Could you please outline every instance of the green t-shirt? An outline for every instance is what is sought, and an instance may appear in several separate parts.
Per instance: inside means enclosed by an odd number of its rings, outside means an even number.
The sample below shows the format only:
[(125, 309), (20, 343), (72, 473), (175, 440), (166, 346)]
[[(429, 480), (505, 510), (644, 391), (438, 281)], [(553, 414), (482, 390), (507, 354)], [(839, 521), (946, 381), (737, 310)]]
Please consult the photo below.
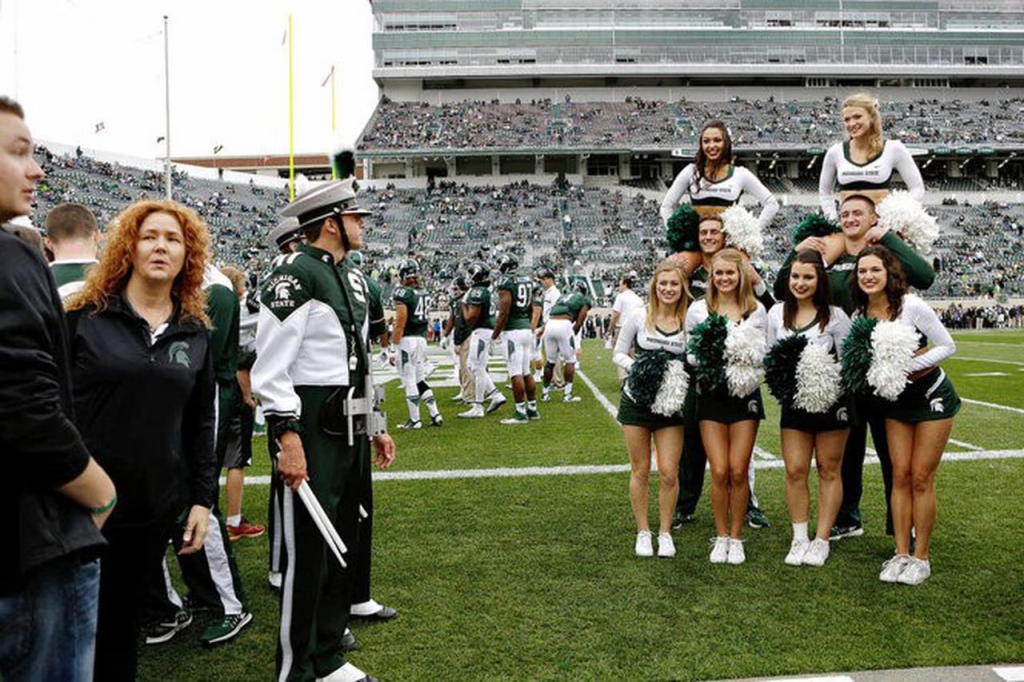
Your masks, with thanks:
[(82, 289), (89, 269), (95, 264), (96, 260), (70, 260), (68, 261), (58, 261), (51, 264), (51, 270), (58, 288), (59, 294), (63, 300)]
[[(927, 290), (934, 281), (935, 273), (930, 264), (899, 237), (891, 232), (887, 232), (882, 238), (879, 243), (889, 249), (902, 265), (908, 284), (919, 290)], [(849, 314), (853, 312), (853, 302), (850, 288), (856, 277), (855, 269), (856, 257), (846, 253), (827, 269), (830, 289), (830, 303), (843, 308)], [(776, 299), (784, 301), (785, 291), (788, 286), (791, 264), (796, 255), (794, 251), (789, 254), (776, 279), (774, 289)]]

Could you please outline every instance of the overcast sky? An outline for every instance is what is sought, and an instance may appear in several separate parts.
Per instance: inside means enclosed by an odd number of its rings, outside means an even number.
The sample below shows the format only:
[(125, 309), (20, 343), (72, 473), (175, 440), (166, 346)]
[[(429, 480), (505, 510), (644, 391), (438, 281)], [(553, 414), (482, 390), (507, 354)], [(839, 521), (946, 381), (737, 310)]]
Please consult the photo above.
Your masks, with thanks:
[[(169, 16), (172, 156), (211, 155), (215, 146), (222, 145), (221, 156), (288, 152), (288, 46), (283, 41), (291, 11), (294, 30), (295, 152), (327, 152), (335, 137), (353, 143), (374, 109), (378, 90), (372, 79), (372, 16), (369, 0), (0, 0), (0, 93), (17, 98), (25, 108), (27, 121), (36, 138), (146, 158), (162, 157), (165, 122), (163, 14)], [(337, 134), (332, 137), (330, 86), (320, 87), (334, 65), (336, 70)]]

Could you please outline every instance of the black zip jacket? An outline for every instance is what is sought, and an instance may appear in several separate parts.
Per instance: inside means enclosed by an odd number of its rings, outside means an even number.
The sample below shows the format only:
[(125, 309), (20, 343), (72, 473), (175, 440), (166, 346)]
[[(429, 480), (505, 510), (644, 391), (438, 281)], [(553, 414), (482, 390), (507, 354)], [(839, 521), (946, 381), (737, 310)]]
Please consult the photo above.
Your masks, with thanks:
[(71, 378), (68, 362), (67, 331), (61, 302), (51, 272), (36, 249), (0, 229), (0, 459), (4, 471), (0, 477), (0, 513), (6, 533), (0, 569), (0, 596), (12, 594), (22, 588), (27, 573), (41, 564), (72, 553), (93, 555), (104, 543), (87, 510), (54, 490), (81, 475), (89, 461), (89, 453), (73, 421)]
[(214, 449), (215, 382), (207, 329), (199, 323), (181, 320), (177, 306), (165, 331), (152, 343), (148, 323), (135, 312), (121, 294), (110, 297), (105, 310), (98, 312), (92, 306), (68, 313), (71, 336), (71, 357), (77, 422), (91, 453), (110, 475), (118, 490), (119, 503), (106, 525), (113, 527), (140, 526), (180, 515), (192, 505), (213, 506), (218, 474)]

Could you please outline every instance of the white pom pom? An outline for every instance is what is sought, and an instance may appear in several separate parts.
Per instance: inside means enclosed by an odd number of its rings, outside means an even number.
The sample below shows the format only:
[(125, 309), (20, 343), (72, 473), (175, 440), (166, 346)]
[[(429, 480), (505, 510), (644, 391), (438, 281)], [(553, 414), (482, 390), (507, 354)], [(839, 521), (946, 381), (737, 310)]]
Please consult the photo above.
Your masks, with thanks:
[(735, 397), (746, 397), (757, 389), (764, 377), (763, 362), (766, 351), (766, 341), (763, 330), (755, 326), (748, 320), (735, 325), (730, 324), (725, 342), (724, 358), (726, 363), (726, 377), (729, 394)]
[(923, 206), (906, 191), (898, 190), (889, 194), (877, 207), (878, 225), (897, 233), (909, 244), (922, 253), (926, 254), (930, 252), (934, 243), (938, 236), (937, 219), (925, 212)]
[(722, 212), (721, 216), (727, 245), (742, 250), (752, 258), (759, 256), (763, 250), (763, 239), (758, 221), (753, 215), (739, 204), (735, 204)]
[(665, 416), (671, 416), (681, 412), (688, 386), (689, 377), (685, 369), (684, 363), (679, 360), (670, 360), (667, 364), (666, 372), (662, 380), (661, 385), (654, 401), (651, 406), (651, 412), (657, 414)]
[(891, 401), (896, 399), (908, 383), (908, 377), (915, 352), (919, 346), (919, 340), (916, 330), (897, 321), (880, 321), (871, 334), (872, 352), (872, 360), (867, 373), (867, 381), (875, 390), (876, 395)]
[(840, 365), (826, 349), (817, 343), (809, 342), (802, 352), (796, 368), (796, 381), (797, 389), (794, 399), (794, 406), (809, 413), (818, 414), (827, 412), (835, 403), (841, 395), (840, 373)]

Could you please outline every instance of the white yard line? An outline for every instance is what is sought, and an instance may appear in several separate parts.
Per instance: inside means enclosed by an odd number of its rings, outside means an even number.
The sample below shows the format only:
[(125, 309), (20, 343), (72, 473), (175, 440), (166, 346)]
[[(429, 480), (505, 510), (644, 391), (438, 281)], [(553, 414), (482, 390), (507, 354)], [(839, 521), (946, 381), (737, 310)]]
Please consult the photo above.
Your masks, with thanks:
[(945, 362), (951, 361), (968, 361), (989, 363), (998, 364), (1008, 364), (1018, 366), (1024, 366), (1024, 362), (1019, 361), (1005, 360), (1004, 360), (956, 355), (946, 359)]
[(1024, 409), (1015, 407), (981, 401), (965, 398), (961, 398), (962, 402), (972, 404), (998, 409), (1021, 414), (1024, 414)]
[(580, 377), (592, 392), (597, 400), (606, 410), (613, 419), (616, 419), (617, 413), (617, 409), (611, 402), (597, 387), (583, 371), (577, 369), (576, 376)]
[(949, 442), (960, 447), (970, 450), (975, 451), (984, 451), (984, 448), (973, 444), (951, 438), (948, 438)]
[[(629, 472), (630, 468), (628, 464), (614, 465), (586, 465), (543, 467), (508, 467), (481, 469), (379, 472), (373, 474), (374, 481), (428, 480), (440, 480), (483, 478), (502, 478), (571, 475), (615, 474)], [(1014, 459), (1024, 459), (1024, 449), (1011, 449), (1007, 450), (986, 450), (966, 452), (946, 452), (943, 456), (943, 461), (972, 461)], [(784, 461), (780, 459), (771, 460), (755, 460), (755, 469), (780, 469), (785, 467)], [(248, 476), (245, 481), (246, 485), (267, 485), (270, 481), (270, 476)], [(870, 455), (865, 458), (865, 464), (873, 465), (879, 463), (876, 456)], [(225, 480), (221, 478), (221, 485), (225, 485)]]

